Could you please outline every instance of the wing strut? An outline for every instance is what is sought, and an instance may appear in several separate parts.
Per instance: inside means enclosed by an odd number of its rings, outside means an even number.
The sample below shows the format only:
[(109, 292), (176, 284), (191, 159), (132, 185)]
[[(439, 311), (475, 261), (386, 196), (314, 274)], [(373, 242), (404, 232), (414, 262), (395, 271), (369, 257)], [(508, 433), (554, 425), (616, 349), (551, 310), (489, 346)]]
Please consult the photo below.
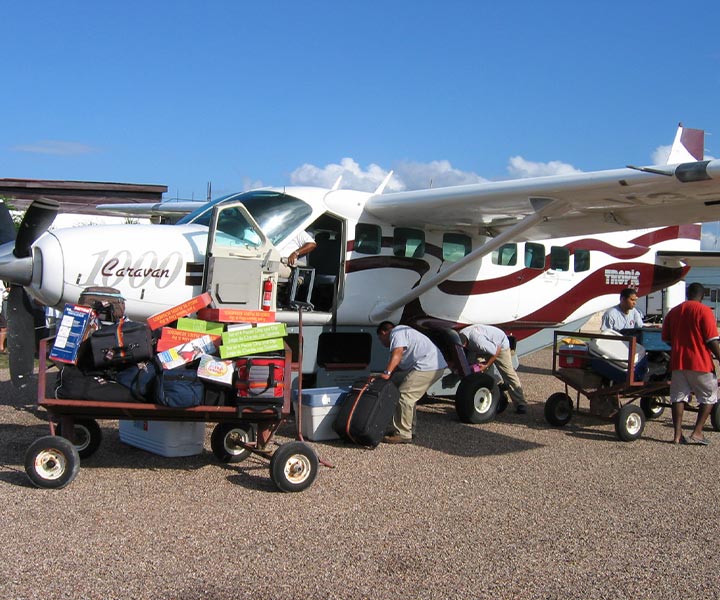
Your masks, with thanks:
[(566, 207), (566, 203), (550, 198), (531, 198), (530, 201), (535, 211), (529, 214), (516, 224), (474, 250), (460, 260), (452, 264), (434, 276), (421, 283), (406, 294), (390, 302), (379, 303), (374, 306), (369, 315), (370, 322), (376, 323), (388, 318), (394, 311), (404, 306), (424, 293), (447, 279), (453, 274), (469, 264), (480, 259), (506, 243), (511, 241), (518, 235), (554, 214), (561, 214), (562, 210)]

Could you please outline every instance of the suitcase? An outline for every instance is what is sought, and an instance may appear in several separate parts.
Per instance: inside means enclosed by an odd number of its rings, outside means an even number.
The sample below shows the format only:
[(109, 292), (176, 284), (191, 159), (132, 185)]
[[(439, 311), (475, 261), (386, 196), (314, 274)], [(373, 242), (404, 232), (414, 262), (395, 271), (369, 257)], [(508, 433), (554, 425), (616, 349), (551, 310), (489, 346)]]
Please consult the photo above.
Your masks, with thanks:
[(107, 325), (92, 333), (88, 340), (93, 366), (100, 369), (119, 368), (143, 361), (151, 360), (154, 356), (151, 332), (146, 324), (122, 319), (118, 324)]
[(82, 291), (77, 304), (92, 307), (101, 322), (108, 322), (117, 323), (124, 317), (125, 311), (125, 300), (120, 291), (115, 288), (103, 286), (91, 286)]
[(353, 383), (351, 390), (341, 400), (338, 413), (333, 427), (337, 434), (343, 439), (362, 446), (376, 447), (390, 428), (400, 394), (397, 388), (391, 381), (377, 378), (359, 380)]

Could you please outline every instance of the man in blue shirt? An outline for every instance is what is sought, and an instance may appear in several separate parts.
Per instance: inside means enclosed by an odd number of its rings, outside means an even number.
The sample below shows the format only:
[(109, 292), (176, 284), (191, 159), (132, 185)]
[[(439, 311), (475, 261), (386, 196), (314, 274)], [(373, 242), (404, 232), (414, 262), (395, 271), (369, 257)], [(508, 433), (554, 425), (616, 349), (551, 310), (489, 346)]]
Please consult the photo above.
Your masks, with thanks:
[(377, 335), (382, 344), (390, 349), (390, 359), (384, 372), (380, 377), (393, 380), (398, 386), (400, 396), (393, 421), (394, 433), (384, 436), (383, 443), (411, 443), (416, 419), (416, 404), (428, 390), (433, 383), (440, 379), (448, 365), (441, 352), (428, 337), (413, 328), (403, 325), (395, 326), (391, 321), (384, 321), (377, 327)]
[(636, 290), (632, 288), (626, 288), (621, 291), (619, 304), (607, 310), (602, 317), (601, 330), (612, 330), (620, 332), (624, 329), (640, 328), (644, 326), (642, 313), (635, 307), (638, 299)]

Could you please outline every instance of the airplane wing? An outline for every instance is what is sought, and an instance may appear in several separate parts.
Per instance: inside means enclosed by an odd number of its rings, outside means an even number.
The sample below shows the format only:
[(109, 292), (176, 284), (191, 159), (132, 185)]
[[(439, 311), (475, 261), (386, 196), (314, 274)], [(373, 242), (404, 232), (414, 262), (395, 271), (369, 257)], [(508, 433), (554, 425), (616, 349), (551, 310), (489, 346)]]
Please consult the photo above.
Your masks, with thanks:
[(518, 241), (600, 233), (615, 231), (720, 220), (720, 159), (669, 165), (637, 167), (576, 174), (484, 183), (452, 187), (371, 195), (365, 206), (366, 213), (397, 226), (436, 227), (465, 229), (473, 227), (494, 237), (513, 228), (513, 240)]
[(207, 202), (203, 201), (164, 201), (166, 202), (148, 203), (130, 203), (100, 204), (96, 206), (96, 210), (108, 216), (139, 217), (143, 217), (147, 218), (155, 216), (177, 219), (195, 210)]
[(714, 251), (678, 251), (660, 250), (655, 254), (660, 264), (671, 264), (676, 262), (680, 262), (692, 267), (720, 267), (720, 252)]

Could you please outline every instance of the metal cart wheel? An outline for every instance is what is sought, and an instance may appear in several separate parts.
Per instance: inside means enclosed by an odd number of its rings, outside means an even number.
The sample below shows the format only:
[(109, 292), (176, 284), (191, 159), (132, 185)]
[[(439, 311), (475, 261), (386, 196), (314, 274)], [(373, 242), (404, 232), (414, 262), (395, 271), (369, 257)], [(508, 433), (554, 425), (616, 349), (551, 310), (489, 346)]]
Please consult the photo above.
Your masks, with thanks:
[(544, 407), (544, 415), (546, 420), (552, 425), (560, 427), (564, 426), (571, 420), (573, 411), (573, 402), (569, 395), (563, 392), (555, 392), (546, 401)]
[(720, 401), (713, 406), (710, 416), (711, 424), (715, 431), (720, 431)]
[(461, 422), (476, 424), (484, 423), (493, 420), (497, 412), (500, 396), (499, 389), (493, 377), (483, 373), (474, 373), (464, 378), (459, 385), (455, 397), (455, 405), (457, 414)]
[(658, 403), (658, 398), (652, 397), (644, 397), (640, 399), (640, 406), (647, 420), (660, 418), (665, 410), (665, 406)]
[(626, 404), (620, 408), (617, 414), (615, 424), (616, 433), (619, 439), (623, 441), (633, 441), (639, 438), (643, 432), (645, 424), (645, 416), (642, 410), (638, 407), (632, 404)]
[(283, 492), (298, 492), (308, 488), (314, 481), (317, 475), (319, 464), (318, 457), (312, 448), (303, 442), (296, 441), (281, 445), (272, 455), (270, 463), (270, 476), (275, 485)]
[(211, 448), (213, 453), (218, 460), (225, 463), (235, 462), (239, 462), (245, 459), (252, 453), (241, 444), (252, 443), (255, 439), (255, 433), (253, 428), (249, 423), (243, 422), (233, 423), (223, 422), (217, 424), (213, 430), (211, 436)]
[[(82, 418), (74, 420), (74, 444), (81, 459), (87, 458), (93, 455), (98, 449), (102, 441), (102, 432), (100, 427), (96, 420), (88, 418)], [(56, 427), (56, 434), (60, 436), (67, 437), (63, 436), (61, 422)]]
[(74, 480), (79, 470), (80, 460), (78, 449), (68, 440), (60, 436), (45, 436), (38, 439), (29, 446), (25, 456), (25, 470), (32, 483), (38, 487), (59, 489), (64, 487)]

